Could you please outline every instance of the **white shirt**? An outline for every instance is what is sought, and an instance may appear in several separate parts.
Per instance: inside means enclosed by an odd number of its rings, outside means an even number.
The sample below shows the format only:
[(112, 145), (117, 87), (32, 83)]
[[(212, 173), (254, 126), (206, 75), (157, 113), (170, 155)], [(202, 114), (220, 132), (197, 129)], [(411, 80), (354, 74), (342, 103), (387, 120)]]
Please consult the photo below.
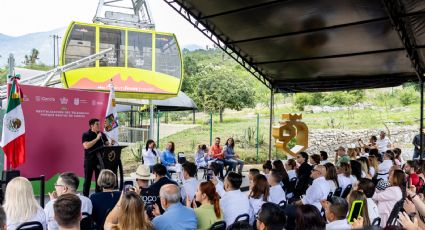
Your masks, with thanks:
[(378, 174), (377, 179), (380, 180), (378, 179), (388, 180), (390, 168), (393, 166), (393, 161), (391, 160), (384, 160), (383, 162), (379, 164), (378, 169)]
[(328, 163), (330, 162), (328, 160), (322, 160), (321, 162), (320, 160), (320, 165), (326, 165), (324, 164)]
[(281, 201), (286, 200), (286, 196), (284, 191), (282, 187), (278, 184), (270, 187), (270, 192), (269, 201), (276, 204), (279, 204)]
[(220, 206), (223, 211), (224, 221), (225, 221), (227, 226), (234, 223), (236, 217), (242, 214), (248, 214), (249, 212), (249, 201), (247, 195), (243, 193), (238, 189), (239, 190), (228, 191), (224, 193), (220, 200)]
[(320, 211), (322, 207), (322, 205), (320, 204), (320, 200), (326, 199), (328, 195), (330, 192), (330, 188), (329, 184), (323, 176), (314, 179), (312, 184), (307, 190), (305, 195), (302, 199), (303, 204), (310, 204), (316, 206)]
[(158, 161), (158, 159), (160, 155), (160, 151), (156, 150), (154, 150), (156, 154), (156, 156), (153, 152), (152, 149), (149, 149), (146, 151), (145, 147), (142, 151), (143, 161), (145, 165), (149, 165), (150, 166), (155, 165)]
[(348, 185), (352, 184), (352, 182), (351, 177), (347, 177), (343, 174), (338, 174), (337, 177), (338, 183), (340, 188), (341, 187), (342, 189), (342, 193)]
[(344, 220), (338, 220), (331, 222), (327, 224), (326, 225), (326, 230), (344, 230), (351, 229), (351, 225), (349, 224), (348, 223), (347, 219), (342, 219)]
[(373, 198), (367, 198), (367, 203), (368, 209), (369, 219), (371, 223), (373, 222), (375, 218), (379, 217), (379, 215), (378, 208), (376, 204), (372, 199)]
[[(47, 228), (47, 221), (46, 216), (42, 208), (40, 207), (37, 211), (34, 216), (27, 220), (25, 222), (37, 221), (41, 223), (43, 227), (44, 230), (48, 229)], [(14, 230), (21, 224), (24, 223), (24, 222), (17, 222), (13, 221), (13, 223), (9, 218), (5, 218), (7, 219), (7, 229)]]
[(391, 141), (386, 137), (383, 139), (381, 139), (380, 136), (376, 142), (377, 146), (378, 146), (378, 150), (380, 153), (385, 152), (387, 151), (388, 147), (388, 145), (391, 145)]
[[(48, 225), (48, 229), (51, 230), (58, 230), (59, 228), (58, 224), (57, 223), (54, 218), (54, 212), (53, 205), (55, 200), (50, 200), (46, 205), (44, 209)], [(81, 209), (81, 213), (85, 212), (87, 213), (92, 214), (92, 204), (90, 199), (84, 196), (79, 195), (81, 194), (76, 194), (80, 199), (82, 204)]]
[(263, 200), (263, 196), (262, 196), (258, 199), (256, 199), (251, 197), (247, 198), (249, 199), (249, 222), (252, 226), (253, 224), (255, 219), (255, 215), (257, 214), (261, 207), (266, 201)]
[(288, 170), (287, 173), (290, 181), (292, 178), (296, 178), (297, 176), (296, 171), (294, 170)]
[(372, 176), (370, 177), (374, 177), (376, 172), (374, 167), (370, 166), (369, 169), (369, 174)]
[(184, 203), (186, 202), (186, 198), (188, 194), (189, 196), (191, 203), (196, 193), (199, 183), (199, 181), (194, 178), (189, 178), (189, 179), (184, 181), (183, 185), (181, 188), (181, 195)]
[(331, 192), (334, 193), (337, 187), (336, 183), (332, 180), (327, 180), (327, 181), (329, 184)]

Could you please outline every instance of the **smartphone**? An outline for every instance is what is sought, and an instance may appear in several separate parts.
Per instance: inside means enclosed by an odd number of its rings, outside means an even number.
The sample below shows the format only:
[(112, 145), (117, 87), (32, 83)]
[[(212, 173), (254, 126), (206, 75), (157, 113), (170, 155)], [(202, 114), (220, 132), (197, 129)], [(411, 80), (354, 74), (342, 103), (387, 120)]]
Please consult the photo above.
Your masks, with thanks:
[(354, 219), (358, 219), (362, 212), (362, 210), (364, 203), (362, 200), (356, 200), (352, 203), (351, 208), (348, 217), (348, 219), (347, 217), (349, 223), (354, 223)]
[(125, 181), (124, 184), (124, 190), (125, 192), (132, 191), (131, 189), (133, 189), (133, 181)]
[(208, 169), (207, 172), (207, 179), (206, 177), (207, 181), (210, 181), (213, 177), (214, 174), (212, 169)]

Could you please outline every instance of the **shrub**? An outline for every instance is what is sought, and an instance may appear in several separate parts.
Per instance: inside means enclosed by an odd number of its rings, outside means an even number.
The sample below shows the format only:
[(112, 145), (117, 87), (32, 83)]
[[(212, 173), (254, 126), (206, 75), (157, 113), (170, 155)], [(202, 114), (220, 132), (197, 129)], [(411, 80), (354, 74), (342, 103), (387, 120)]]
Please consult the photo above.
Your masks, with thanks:
[(419, 94), (418, 93), (414, 88), (415, 87), (408, 86), (410, 87), (406, 87), (400, 90), (397, 90), (397, 95), (399, 100), (402, 105), (406, 106), (417, 102), (419, 98)]

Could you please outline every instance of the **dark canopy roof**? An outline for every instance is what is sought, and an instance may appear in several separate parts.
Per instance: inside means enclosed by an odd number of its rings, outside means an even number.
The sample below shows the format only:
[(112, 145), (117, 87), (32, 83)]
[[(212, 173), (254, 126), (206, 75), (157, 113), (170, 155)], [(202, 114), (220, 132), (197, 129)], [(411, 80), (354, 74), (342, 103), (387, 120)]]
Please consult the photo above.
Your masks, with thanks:
[(424, 71), (425, 27), (425, 1), (420, 0), (263, 0), (164, 0), (172, 7), (267, 86), (281, 92), (309, 92), (397, 86), (407, 81), (417, 81), (419, 76), (423, 76)]

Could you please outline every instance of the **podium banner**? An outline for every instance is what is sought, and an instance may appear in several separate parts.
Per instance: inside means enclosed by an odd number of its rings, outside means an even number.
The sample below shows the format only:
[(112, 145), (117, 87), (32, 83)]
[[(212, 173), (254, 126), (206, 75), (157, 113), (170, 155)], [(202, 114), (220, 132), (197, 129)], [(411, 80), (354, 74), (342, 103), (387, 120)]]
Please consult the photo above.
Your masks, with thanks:
[(31, 177), (45, 175), (47, 181), (58, 173), (69, 171), (76, 173), (80, 177), (84, 177), (83, 161), (84, 163), (84, 152), (82, 144), (82, 133), (89, 129), (88, 121), (92, 118), (99, 118), (103, 127), (108, 98), (108, 94), (99, 92), (91, 92), (75, 90), (52, 88), (33, 86), (21, 85), (24, 96), (22, 106), (26, 124), (26, 150), (27, 148), (26, 162), (17, 168), (24, 177)]

